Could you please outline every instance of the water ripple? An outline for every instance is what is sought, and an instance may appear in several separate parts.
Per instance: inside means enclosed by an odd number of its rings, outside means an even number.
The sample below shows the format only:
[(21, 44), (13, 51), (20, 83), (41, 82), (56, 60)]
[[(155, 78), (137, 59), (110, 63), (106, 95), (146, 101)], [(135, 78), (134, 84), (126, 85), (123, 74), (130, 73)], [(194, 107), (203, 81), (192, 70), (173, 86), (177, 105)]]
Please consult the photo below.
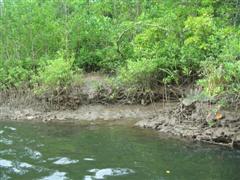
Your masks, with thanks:
[(82, 160), (89, 161), (95, 161), (95, 159), (91, 158), (85, 158)]
[(12, 131), (16, 131), (16, 128), (8, 126), (3, 127), (6, 129), (8, 129)]
[(59, 159), (56, 161), (52, 163), (58, 165), (63, 165), (74, 164), (79, 162), (79, 160), (72, 160), (66, 157), (63, 157)]
[(12, 145), (13, 143), (13, 141), (6, 138), (1, 138), (0, 141), (0, 143), (2, 143), (6, 145)]
[(119, 176), (135, 173), (132, 169), (124, 168), (107, 168), (103, 169), (93, 169), (89, 170), (89, 172), (94, 173), (96, 174), (93, 176), (85, 176), (85, 179), (89, 179), (90, 180), (91, 177), (97, 179), (103, 179), (107, 176)]
[(16, 155), (16, 151), (12, 149), (4, 149), (6, 150), (1, 150), (0, 153), (0, 155)]
[(12, 161), (3, 159), (0, 159), (0, 167), (7, 168), (13, 167), (13, 165)]
[(54, 173), (48, 176), (42, 178), (39, 180), (67, 180), (70, 179), (66, 177), (66, 174), (68, 173), (64, 172), (55, 171)]

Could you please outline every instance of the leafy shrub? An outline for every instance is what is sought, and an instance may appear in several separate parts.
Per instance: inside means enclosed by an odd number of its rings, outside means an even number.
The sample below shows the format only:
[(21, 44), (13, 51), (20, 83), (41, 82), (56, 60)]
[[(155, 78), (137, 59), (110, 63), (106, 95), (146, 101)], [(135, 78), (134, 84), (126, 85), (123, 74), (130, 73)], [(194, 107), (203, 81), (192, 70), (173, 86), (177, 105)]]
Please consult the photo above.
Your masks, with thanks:
[(0, 89), (12, 88), (13, 87), (17, 88), (22, 85), (25, 84), (29, 84), (30, 82), (30, 80), (34, 73), (34, 71), (37, 65), (36, 62), (30, 59), (25, 59), (23, 60), (4, 60), (6, 61), (1, 60), (0, 63)]
[(215, 40), (215, 36), (214, 34), (216, 29), (213, 18), (209, 15), (201, 15), (203, 16), (191, 17), (193, 16), (188, 17), (186, 21), (184, 23), (184, 43), (181, 49), (181, 62), (183, 66), (186, 66), (184, 68), (188, 69), (189, 72), (196, 73), (196, 72), (200, 67), (201, 61), (205, 61), (208, 57), (213, 57), (214, 55), (212, 51), (212, 44), (216, 44), (216, 41), (210, 41), (212, 38)]
[(205, 78), (199, 81), (199, 82), (204, 88), (205, 92), (209, 93), (208, 94), (213, 96), (218, 95), (222, 93), (236, 93), (236, 94), (240, 92), (240, 61), (235, 61), (237, 62), (225, 62), (218, 65), (213, 65), (215, 64), (209, 63), (205, 64), (204, 67), (205, 71), (204, 72)]
[[(112, 29), (109, 18), (98, 16), (93, 15), (89, 16), (89, 14), (82, 14), (82, 12), (78, 12), (82, 15), (77, 14), (72, 20), (72, 30), (70, 38), (70, 48), (74, 51), (75, 55), (75, 63), (78, 67), (83, 69), (88, 72), (94, 71), (98, 71), (99, 69), (107, 67), (111, 67), (111, 61), (117, 53), (116, 50), (114, 52), (114, 46), (111, 35), (112, 33)], [(101, 62), (106, 61), (103, 63)]]
[[(221, 51), (221, 53), (219, 53), (217, 58), (213, 61), (207, 61), (203, 63), (202, 64), (202, 69), (204, 78), (198, 82), (204, 87), (204, 88), (206, 92), (210, 95), (218, 95), (222, 93), (233, 93), (238, 94), (240, 91), (240, 62), (238, 58), (239, 58), (240, 52), (240, 44), (238, 38), (240, 34), (239, 35), (240, 32), (232, 32), (230, 29), (230, 35), (222, 41), (223, 45)], [(229, 34), (229, 32), (226, 33)]]
[(137, 61), (129, 60), (126, 67), (124, 67), (120, 68), (117, 78), (119, 82), (124, 84), (125, 85), (148, 89), (149, 88), (153, 88), (160, 84), (167, 84), (177, 80), (176, 74), (175, 73), (170, 71), (166, 68), (162, 68), (160, 63), (158, 62), (164, 62), (164, 60), (160, 61), (161, 60), (147, 60), (143, 58), (143, 59)]
[[(35, 91), (38, 92), (42, 92), (55, 89), (60, 88), (60, 89), (68, 86), (72, 84), (79, 85), (81, 81), (81, 72), (75, 71), (74, 73), (73, 66), (74, 59), (72, 58), (65, 59), (63, 55), (59, 54), (61, 55), (56, 59), (47, 61), (47, 63), (43, 65), (42, 66), (39, 71), (37, 75), (33, 78), (33, 82), (37, 83), (40, 87), (40, 91)], [(35, 87), (39, 90), (38, 86)]]
[[(204, 76), (208, 76), (210, 72), (214, 72), (210, 77), (214, 79), (208, 79), (209, 83), (208, 85), (209, 91), (217, 91), (213, 93), (221, 92), (225, 88), (217, 86), (222, 80), (222, 72), (220, 63), (232, 61), (240, 53), (238, 40), (239, 34), (234, 33), (234, 29), (228, 27), (222, 28), (217, 28), (217, 23), (212, 15), (205, 14), (197, 16), (190, 16), (185, 19), (176, 22), (176, 17), (170, 13), (165, 17), (169, 20), (167, 22), (162, 18), (154, 19), (148, 23), (134, 39), (134, 53), (133, 58), (127, 61), (126, 67), (122, 67), (119, 72), (119, 79), (126, 84), (140, 85), (144, 87), (151, 87), (154, 83), (155, 85), (191, 82)], [(231, 69), (224, 67), (227, 74), (231, 72)], [(201, 66), (204, 64), (208, 63), (209, 67)], [(205, 70), (203, 74), (200, 73)], [(228, 66), (226, 63), (224, 66)]]
[(150, 87), (151, 83), (151, 79), (154, 79), (157, 69), (157, 65), (156, 61), (149, 61), (145, 59), (144, 59), (137, 61), (133, 61), (129, 60), (127, 64), (127, 67), (124, 67), (120, 68), (118, 76), (119, 81), (124, 84), (129, 85), (134, 85)]
[(232, 32), (234, 30), (230, 30), (229, 29), (230, 33), (227, 33), (228, 37), (225, 39), (224, 44), (219, 55), (219, 59), (223, 62), (224, 61), (235, 61), (240, 59), (240, 40), (239, 42), (240, 35), (240, 31), (234, 32)]

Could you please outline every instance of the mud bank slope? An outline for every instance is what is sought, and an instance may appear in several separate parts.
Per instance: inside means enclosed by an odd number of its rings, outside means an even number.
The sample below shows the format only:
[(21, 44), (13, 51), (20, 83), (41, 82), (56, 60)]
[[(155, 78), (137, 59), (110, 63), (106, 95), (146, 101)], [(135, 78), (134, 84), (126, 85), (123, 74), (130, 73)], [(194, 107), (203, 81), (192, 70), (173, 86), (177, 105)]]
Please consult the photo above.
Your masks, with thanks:
[[(114, 123), (125, 123), (130, 121), (138, 127), (149, 128), (165, 133), (192, 139), (192, 140), (201, 141), (228, 146), (240, 149), (240, 112), (234, 111), (227, 111), (221, 110), (217, 107), (208, 103), (195, 102), (187, 103), (152, 103), (146, 106), (138, 105), (126, 105), (125, 103), (129, 101), (129, 95), (123, 102), (121, 98), (114, 101), (108, 97), (114, 94), (106, 85), (106, 77), (96, 74), (88, 74), (85, 78), (82, 87), (69, 93), (63, 94), (55, 99), (51, 99), (51, 104), (55, 102), (58, 108), (52, 108), (52, 106), (45, 108), (48, 103), (45, 99), (49, 99), (49, 96), (39, 100), (32, 96), (27, 96), (26, 93), (22, 94), (7, 93), (7, 95), (0, 96), (0, 120), (29, 121), (56, 122), (69, 122), (114, 121)], [(103, 100), (99, 93), (98, 89), (99, 85), (104, 86), (109, 92), (105, 94)], [(130, 104), (136, 102), (136, 99), (141, 102), (145, 101), (144, 96), (138, 96), (130, 100)], [(143, 104), (147, 103), (139, 103)]]
[[(91, 121), (104, 120), (108, 121), (113, 120), (120, 120), (118, 121), (130, 120), (137, 121), (147, 119), (152, 119), (162, 112), (161, 111), (165, 105), (161, 103), (157, 104), (153, 104), (148, 106), (134, 105), (84, 105), (75, 110), (64, 110), (44, 112), (45, 111), (38, 111), (30, 108), (22, 109), (16, 108), (12, 108), (5, 106), (0, 107), (0, 120), (24, 121), (35, 121), (50, 122), (79, 121)], [(171, 104), (166, 106), (172, 106)]]
[(204, 104), (196, 104), (186, 107), (177, 103), (169, 103), (165, 104), (161, 103), (157, 103), (146, 106), (136, 105), (87, 105), (79, 107), (77, 110), (64, 110), (44, 112), (45, 111), (37, 111), (29, 108), (27, 109), (18, 109), (5, 106), (0, 107), (0, 120), (7, 121), (5, 120), (17, 121), (52, 122), (74, 122), (81, 123), (98, 122), (103, 121), (108, 122), (113, 121), (116, 123), (123, 123), (131, 121), (135, 126), (143, 128), (150, 128), (163, 133), (174, 135), (179, 137), (188, 138), (195, 141), (199, 141), (222, 145), (240, 149), (240, 113), (235, 111), (231, 112), (232, 111), (209, 112), (210, 108)]
[(137, 122), (135, 125), (139, 127), (146, 128), (150, 128), (156, 130), (160, 132), (174, 135), (192, 139), (192, 140), (206, 142), (213, 144), (217, 144), (231, 147), (235, 148), (240, 149), (240, 112), (234, 111), (219, 110), (215, 110), (214, 111), (215, 107), (209, 107), (209, 105), (204, 103), (194, 103), (189, 106), (185, 106), (181, 103), (174, 108), (166, 110), (161, 113), (156, 117), (152, 119), (147, 119)]

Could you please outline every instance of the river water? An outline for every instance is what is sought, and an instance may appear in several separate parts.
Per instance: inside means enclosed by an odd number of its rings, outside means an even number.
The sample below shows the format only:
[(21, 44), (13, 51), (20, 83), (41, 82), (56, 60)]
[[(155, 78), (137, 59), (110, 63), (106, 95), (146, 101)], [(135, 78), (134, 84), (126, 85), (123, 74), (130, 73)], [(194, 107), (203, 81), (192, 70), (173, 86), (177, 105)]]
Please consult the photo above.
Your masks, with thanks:
[(65, 179), (82, 180), (105, 179), (148, 180), (226, 180), (240, 180), (240, 152), (235, 150), (226, 149), (199, 143), (191, 143), (176, 139), (164, 137), (152, 131), (132, 128), (126, 125), (80, 125), (71, 123), (57, 124), (23, 123), (9, 122), (0, 122), (0, 180), (15, 179), (29, 180), (33, 179), (52, 180), (61, 180)]

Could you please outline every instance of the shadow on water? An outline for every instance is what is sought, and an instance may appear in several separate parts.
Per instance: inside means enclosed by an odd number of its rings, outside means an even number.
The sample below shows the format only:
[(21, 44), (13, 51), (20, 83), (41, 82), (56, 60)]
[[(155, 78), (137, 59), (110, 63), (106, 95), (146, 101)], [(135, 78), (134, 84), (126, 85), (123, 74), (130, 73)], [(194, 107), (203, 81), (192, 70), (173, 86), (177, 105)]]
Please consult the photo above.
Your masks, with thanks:
[(131, 123), (126, 123), (126, 125), (113, 125), (114, 123), (94, 124), (96, 123), (84, 124), (64, 123), (58, 124), (22, 123), (12, 122), (0, 122), (0, 179), (37, 179), (52, 180), (75, 179), (91, 180), (94, 179), (155, 179), (177, 179), (188, 180), (197, 179), (201, 180), (214, 179), (223, 180), (240, 179), (240, 173), (239, 169), (240, 161), (240, 152), (211, 145), (185, 142), (180, 140), (162, 136), (150, 130), (140, 130), (135, 128), (131, 128)]

